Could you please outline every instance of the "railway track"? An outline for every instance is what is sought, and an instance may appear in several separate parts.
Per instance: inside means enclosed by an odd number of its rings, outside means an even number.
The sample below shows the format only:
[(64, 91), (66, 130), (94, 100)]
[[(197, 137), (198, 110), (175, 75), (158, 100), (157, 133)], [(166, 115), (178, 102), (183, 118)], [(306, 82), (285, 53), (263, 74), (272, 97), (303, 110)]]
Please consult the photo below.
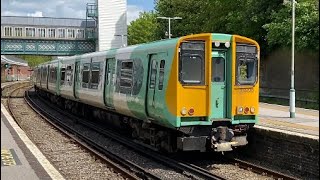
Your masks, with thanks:
[[(159, 179), (159, 178), (147, 172), (142, 168), (134, 164), (129, 162), (122, 158), (106, 150), (98, 144), (97, 144), (91, 139), (76, 131), (62, 122), (65, 120), (62, 116), (54, 116), (46, 111), (43, 107), (39, 106), (38, 102), (34, 99), (29, 97), (29, 93), (30, 92), (26, 91), (25, 98), (26, 101), (34, 111), (36, 111), (40, 116), (57, 129), (63, 133), (94, 154), (110, 166), (117, 172), (121, 174), (124, 178), (133, 179)], [(130, 168), (130, 171), (126, 170)]]
[[(48, 120), (50, 124), (51, 124), (68, 136), (99, 157), (127, 179), (162, 179), (162, 178), (154, 175), (142, 168), (121, 158), (116, 156), (112, 152), (108, 152), (105, 148), (98, 145), (91, 139), (72, 130), (71, 128), (61, 122), (64, 118), (55, 117), (37, 104), (32, 97), (31, 99), (27, 90), (24, 98), (29, 105), (34, 107), (36, 112), (42, 114), (43, 118)], [(115, 140), (139, 153), (174, 169), (180, 173), (191, 179), (227, 179), (227, 178), (216, 175), (209, 171), (194, 164), (176, 160), (160, 154), (144, 147), (123, 136), (105, 128), (103, 128), (95, 123), (89, 122), (66, 112), (50, 104), (46, 101), (43, 101), (48, 105), (63, 115), (73, 119), (75, 122), (83, 124), (98, 132)], [(267, 169), (235, 158), (228, 158), (228, 163), (232, 163), (240, 168), (277, 179), (296, 179), (296, 178)], [(13, 97), (22, 97), (21, 93), (23, 92), (20, 87), (11, 92), (8, 98), (8, 105), (10, 110), (10, 99)], [(50, 119), (56, 119), (52, 123)], [(30, 89), (30, 87), (23, 87), (26, 89)], [(108, 160), (112, 158), (112, 161)]]
[[(43, 99), (42, 99), (46, 104), (60, 113), (76, 122), (76, 123), (80, 123), (87, 127), (88, 127), (95, 131), (116, 141), (138, 153), (162, 164), (168, 167), (172, 168), (177, 172), (182, 174), (190, 179), (217, 179), (221, 180), (226, 178), (220, 176), (212, 173), (200, 167), (193, 165), (181, 162), (167, 157), (145, 147), (144, 147), (128, 138), (127, 138), (122, 135), (117, 133), (110, 129), (106, 128), (102, 128), (99, 124), (93, 123), (73, 115), (55, 106)], [(147, 173), (149, 177), (146, 178), (153, 179), (162, 179), (158, 177), (153, 177), (149, 175), (147, 171), (140, 170), (143, 174)], [(105, 153), (102, 147), (98, 147), (101, 152)], [(51, 118), (53, 118), (51, 114), (46, 114)], [(127, 160), (121, 160), (121, 162), (125, 162)], [(65, 129), (69, 129), (69, 127), (65, 127)], [(91, 143), (96, 143), (91, 140)], [(126, 166), (128, 165), (123, 165)], [(142, 177), (145, 178), (147, 177)]]
[[(186, 154), (171, 157), (180, 161), (186, 161), (186, 163), (188, 163), (192, 165), (205, 166), (212, 163), (213, 162), (220, 164), (230, 164), (238, 167), (241, 169), (252, 172), (256, 174), (259, 174), (263, 176), (273, 178), (271, 179), (284, 180), (296, 180), (300, 179), (280, 172), (275, 171), (271, 169), (257, 165), (241, 159), (234, 157), (234, 153), (228, 153), (219, 156), (218, 153), (212, 154), (208, 153), (198, 154), (200, 153), (195, 153), (189, 152), (191, 153), (184, 153)], [(213, 167), (214, 169), (219, 170), (219, 167)]]
[[(29, 118), (28, 116), (35, 112), (26, 111), (26, 107), (25, 109), (24, 106), (33, 107), (28, 104), (27, 97), (25, 93), (33, 86), (23, 86), (21, 87), (12, 87), (15, 89), (11, 90), (9, 86), (8, 89), (6, 104), (8, 110), (11, 115), (20, 127), (25, 130), (25, 129), (21, 127), (26, 127), (25, 119)], [(68, 148), (68, 143), (66, 143), (66, 147), (62, 147), (58, 148), (58, 153), (48, 147), (50, 154), (54, 154), (50, 157), (51, 163), (56, 164), (61, 164), (59, 160), (56, 159), (62, 158), (60, 154), (67, 153), (69, 152), (78, 156), (79, 163), (84, 163), (91, 159), (85, 155), (89, 153), (85, 153), (74, 146), (75, 145), (73, 140), (70, 140), (69, 146)], [(134, 176), (128, 172), (123, 168), (119, 167), (114, 163), (106, 158), (104, 158), (105, 156), (93, 151), (90, 156), (94, 155), (102, 160), (94, 164), (98, 164), (95, 166), (99, 166), (100, 162), (102, 162), (112, 169), (116, 171), (116, 173), (121, 174), (121, 178), (115, 178), (118, 179), (141, 179), (135, 176)], [(65, 178), (72, 179), (79, 179), (82, 175), (71, 172)], [(100, 164), (100, 167), (103, 172), (93, 172), (96, 176), (103, 177), (104, 174), (108, 174), (109, 171), (105, 172), (105, 171)], [(78, 163), (75, 163), (69, 163), (69, 166), (66, 167), (67, 169), (74, 168), (80, 168), (77, 166), (71, 166)], [(29, 128), (27, 134), (33, 136)], [(65, 134), (69, 132), (63, 130), (65, 135), (69, 135), (72, 136), (72, 134)], [(87, 167), (95, 167), (88, 163)], [(109, 177), (115, 177), (120, 176), (116, 174)], [(34, 143), (39, 145), (36, 139)], [(91, 175), (87, 174), (87, 178), (91, 177)], [(63, 167), (58, 166), (60, 171)], [(61, 139), (60, 141), (66, 142), (65, 140)], [(81, 144), (83, 148), (86, 145)], [(70, 162), (74, 159), (69, 159)], [(71, 149), (70, 147), (71, 143)]]
[(249, 162), (244, 161), (236, 158), (230, 158), (229, 156), (228, 160), (233, 163), (237, 166), (238, 166), (243, 169), (247, 169), (253, 172), (274, 178), (280, 180), (280, 179), (285, 180), (297, 180), (297, 178), (291, 176), (278, 172), (274, 171), (270, 169), (253, 164)]

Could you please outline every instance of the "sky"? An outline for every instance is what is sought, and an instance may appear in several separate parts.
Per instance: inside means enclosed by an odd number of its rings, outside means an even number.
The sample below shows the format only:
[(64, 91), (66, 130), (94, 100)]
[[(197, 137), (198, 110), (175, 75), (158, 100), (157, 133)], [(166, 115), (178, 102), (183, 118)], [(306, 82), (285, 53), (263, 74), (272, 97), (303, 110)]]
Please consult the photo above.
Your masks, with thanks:
[[(23, 16), (46, 17), (54, 17), (77, 18), (81, 18), (85, 19), (86, 8), (86, 4), (89, 3), (96, 2), (93, 0), (1, 0), (1, 16)], [(154, 9), (154, 0), (127, 0), (127, 24), (134, 20), (138, 17), (140, 12), (146, 11), (150, 11)]]

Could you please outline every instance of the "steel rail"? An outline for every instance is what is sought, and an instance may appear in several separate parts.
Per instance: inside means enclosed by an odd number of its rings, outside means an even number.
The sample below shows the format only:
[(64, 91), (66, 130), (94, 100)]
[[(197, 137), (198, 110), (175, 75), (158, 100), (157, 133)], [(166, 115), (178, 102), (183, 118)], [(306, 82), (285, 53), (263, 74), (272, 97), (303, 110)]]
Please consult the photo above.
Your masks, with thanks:
[(243, 169), (249, 169), (253, 172), (267, 176), (270, 176), (277, 179), (290, 180), (297, 180), (298, 178), (281, 173), (264, 167), (247, 162), (236, 158), (226, 158), (235, 164), (237, 166), (238, 166)]
[(225, 180), (226, 178), (219, 175), (214, 174), (200, 167), (172, 159), (160, 154), (149, 148), (147, 148), (140, 143), (133, 142), (131, 139), (127, 138), (111, 129), (106, 128), (102, 128), (96, 124), (85, 120), (63, 110), (53, 105), (42, 98), (45, 103), (52, 108), (54, 108), (61, 113), (78, 122), (108, 137), (109, 137), (125, 146), (132, 148), (136, 152), (142, 155), (157, 161), (174, 169), (178, 172), (184, 175), (193, 179), (203, 178), (208, 179), (221, 180)]
[[(78, 132), (77, 132), (63, 123), (61, 121), (58, 117), (55, 117), (49, 113), (41, 107), (29, 96), (29, 92), (26, 91), (25, 99), (32, 109), (40, 115), (44, 119), (60, 131), (69, 137), (73, 139), (82, 146), (88, 150), (96, 155), (110, 166), (115, 169), (115, 171), (119, 173), (126, 178), (135, 180), (140, 178), (147, 179), (161, 179), (147, 172), (142, 168), (116, 155), (110, 152), (103, 147), (97, 144), (92, 140)], [(130, 169), (131, 173), (126, 169)], [(54, 120), (55, 122), (51, 121)]]

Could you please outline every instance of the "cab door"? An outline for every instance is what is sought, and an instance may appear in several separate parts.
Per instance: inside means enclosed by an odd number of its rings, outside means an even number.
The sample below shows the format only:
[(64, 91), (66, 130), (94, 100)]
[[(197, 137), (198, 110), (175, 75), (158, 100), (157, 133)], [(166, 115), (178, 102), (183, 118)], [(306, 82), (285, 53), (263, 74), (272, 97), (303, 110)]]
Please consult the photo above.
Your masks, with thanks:
[(226, 102), (226, 52), (222, 51), (214, 51), (212, 52), (212, 56), (211, 71), (212, 69), (211, 76), (211, 115), (210, 119), (211, 118), (217, 119), (226, 118), (226, 107), (227, 109)]

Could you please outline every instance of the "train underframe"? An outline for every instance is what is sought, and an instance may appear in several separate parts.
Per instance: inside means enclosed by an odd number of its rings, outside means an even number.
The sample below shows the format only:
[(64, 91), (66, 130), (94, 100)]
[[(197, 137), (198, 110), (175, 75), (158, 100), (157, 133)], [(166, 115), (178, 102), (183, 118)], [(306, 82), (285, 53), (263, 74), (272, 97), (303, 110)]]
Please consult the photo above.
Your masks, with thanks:
[(78, 116), (80, 116), (88, 119), (97, 120), (117, 128), (128, 134), (137, 141), (156, 150), (167, 152), (188, 151), (198, 151), (202, 152), (211, 151), (231, 151), (234, 147), (245, 146), (247, 143), (247, 130), (254, 124), (231, 125), (230, 121), (218, 121), (213, 123), (212, 126), (189, 126), (172, 129), (155, 124), (150, 121), (144, 121), (123, 115), (110, 111), (64, 98), (42, 90), (35, 88), (38, 94), (54, 103)]

